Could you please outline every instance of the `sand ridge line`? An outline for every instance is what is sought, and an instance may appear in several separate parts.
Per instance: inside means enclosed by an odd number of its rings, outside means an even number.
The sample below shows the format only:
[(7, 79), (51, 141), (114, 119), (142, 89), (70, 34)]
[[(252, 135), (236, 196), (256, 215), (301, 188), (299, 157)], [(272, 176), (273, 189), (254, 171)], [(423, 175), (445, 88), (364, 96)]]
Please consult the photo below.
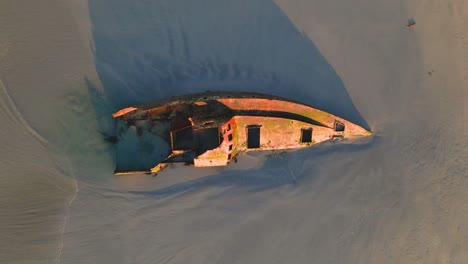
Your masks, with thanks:
[(21, 113), (14, 102), (10, 96), (6, 87), (0, 78), (0, 107), (4, 109), (4, 112), (8, 115), (9, 119), (19, 127), (24, 129), (40, 143), (44, 148), (50, 147), (50, 143), (44, 138), (35, 130), (33, 129), (23, 117)]
[(67, 204), (65, 210), (65, 214), (63, 222), (63, 224), (60, 236), (60, 241), (58, 247), (57, 245), (56, 254), (56, 262), (54, 262), (58, 264), (61, 263), (61, 258), (63, 251), (64, 244), (63, 239), (68, 221), (71, 215), (71, 206), (72, 204), (75, 200), (80, 190), (77, 181), (75, 177), (74, 176), (72, 180), (74, 185), (75, 191), (73, 196)]

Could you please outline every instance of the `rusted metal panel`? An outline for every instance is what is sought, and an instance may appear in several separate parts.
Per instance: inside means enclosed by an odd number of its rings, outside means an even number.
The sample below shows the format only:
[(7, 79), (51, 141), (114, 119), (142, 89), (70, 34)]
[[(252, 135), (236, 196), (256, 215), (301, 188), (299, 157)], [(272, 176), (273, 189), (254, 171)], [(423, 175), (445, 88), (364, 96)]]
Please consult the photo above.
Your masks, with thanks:
[(217, 100), (233, 110), (239, 110), (246, 111), (244, 110), (259, 111), (272, 112), (272, 111), (297, 114), (314, 120), (328, 127), (332, 128), (336, 119), (342, 122), (346, 125), (347, 133), (352, 134), (361, 134), (369, 132), (361, 127), (336, 116), (312, 107), (305, 105), (299, 103), (275, 99), (251, 98), (225, 98)]
[(124, 115), (134, 111), (138, 109), (139, 108), (132, 107), (128, 107), (123, 109), (122, 109), (117, 112), (112, 114), (113, 117), (116, 118)]

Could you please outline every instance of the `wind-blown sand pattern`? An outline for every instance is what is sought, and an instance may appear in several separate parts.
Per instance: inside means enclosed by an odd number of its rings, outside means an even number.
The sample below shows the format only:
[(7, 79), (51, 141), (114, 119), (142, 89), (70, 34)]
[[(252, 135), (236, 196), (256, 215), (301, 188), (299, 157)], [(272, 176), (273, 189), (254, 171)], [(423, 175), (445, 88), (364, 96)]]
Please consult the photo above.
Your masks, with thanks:
[[(468, 7), (464, 0), (434, 1), (241, 0), (165, 1), (88, 0), (54, 1), (5, 0), (0, 2), (0, 142), (0, 263), (468, 263), (468, 38)], [(158, 150), (164, 146), (156, 141), (139, 150), (140, 139), (129, 129), (120, 135), (136, 143), (129, 147), (111, 143), (115, 130), (111, 114), (118, 109), (176, 95), (207, 90), (260, 92), (284, 97), (311, 105), (371, 129), (375, 135), (369, 138), (330, 143), (311, 149), (288, 152), (252, 153), (239, 156), (239, 161), (224, 168), (196, 169), (184, 166), (169, 168), (157, 177), (143, 175), (113, 177), (116, 154)], [(410, 17), (417, 23), (409, 28), (405, 25)]]

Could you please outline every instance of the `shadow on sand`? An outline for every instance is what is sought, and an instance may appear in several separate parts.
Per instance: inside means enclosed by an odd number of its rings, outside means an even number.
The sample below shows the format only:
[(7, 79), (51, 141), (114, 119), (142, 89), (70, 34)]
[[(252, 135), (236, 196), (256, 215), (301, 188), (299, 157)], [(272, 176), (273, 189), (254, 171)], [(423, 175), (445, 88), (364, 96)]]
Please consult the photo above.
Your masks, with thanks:
[[(88, 86), (98, 122), (108, 124), (112, 122), (110, 114), (118, 109), (172, 96), (209, 90), (214, 91), (253, 91), (275, 95), (305, 103), (334, 114), (367, 128), (369, 127), (354, 106), (340, 78), (320, 53), (311, 40), (299, 32), (277, 5), (271, 0), (204, 0), (200, 1), (180, 0), (129, 1), (125, 0), (89, 0), (89, 6), (93, 36), (96, 68), (103, 88), (102, 92), (97, 90), (92, 83), (88, 81)], [(113, 135), (112, 127), (100, 127), (104, 135)], [(200, 182), (209, 182), (213, 180), (207, 179)]]
[[(256, 192), (270, 189), (285, 185), (292, 185), (299, 184), (303, 181), (314, 177), (314, 169), (303, 165), (312, 158), (316, 159), (334, 153), (346, 153), (353, 154), (373, 147), (381, 142), (381, 136), (375, 136), (364, 143), (358, 144), (336, 144), (322, 145), (315, 148), (283, 152), (270, 152), (269, 156), (264, 164), (260, 168), (244, 170), (226, 170), (215, 175), (211, 175), (192, 180), (186, 181), (152, 191), (131, 191), (127, 193), (157, 196), (168, 196), (208, 187), (229, 187), (236, 186), (251, 192)], [(162, 175), (157, 177), (172, 177), (164, 173), (171, 174), (170, 167), (167, 172), (162, 172)], [(290, 165), (285, 167), (285, 163)]]

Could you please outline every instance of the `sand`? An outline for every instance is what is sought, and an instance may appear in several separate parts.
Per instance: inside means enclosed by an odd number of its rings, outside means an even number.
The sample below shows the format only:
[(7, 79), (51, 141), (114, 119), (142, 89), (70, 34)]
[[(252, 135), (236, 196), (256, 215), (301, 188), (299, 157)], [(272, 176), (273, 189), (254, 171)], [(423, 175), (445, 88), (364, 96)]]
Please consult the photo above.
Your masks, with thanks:
[[(468, 263), (468, 257), (468, 94), (468, 51), (467, 28), (468, 8), (463, 0), (435, 1), (354, 1), (282, 0), (200, 1), (49, 0), (41, 1), (7, 0), (0, 3), (0, 135), (2, 150), (0, 160), (0, 263)], [(370, 138), (326, 144), (310, 149), (285, 153), (245, 154), (226, 168), (196, 169), (185, 167), (172, 168), (155, 178), (148, 176), (113, 177), (116, 147), (102, 137), (113, 132), (112, 112), (122, 107), (184, 93), (204, 91), (209, 89), (267, 92), (310, 104), (370, 128), (375, 134)], [(405, 26), (410, 17), (417, 23), (411, 29)]]

